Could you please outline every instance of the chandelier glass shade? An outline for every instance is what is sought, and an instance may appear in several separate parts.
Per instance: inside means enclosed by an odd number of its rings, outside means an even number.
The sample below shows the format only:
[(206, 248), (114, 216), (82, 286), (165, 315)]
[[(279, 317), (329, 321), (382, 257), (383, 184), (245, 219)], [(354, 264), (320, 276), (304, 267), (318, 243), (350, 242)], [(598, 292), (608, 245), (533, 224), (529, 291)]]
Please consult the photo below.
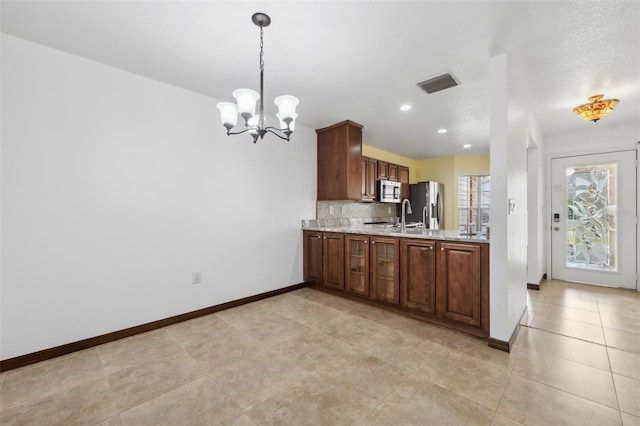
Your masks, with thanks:
[(616, 106), (620, 101), (617, 99), (602, 99), (605, 95), (599, 94), (588, 98), (590, 102), (574, 108), (574, 112), (585, 120), (596, 122), (609, 114)]
[[(255, 13), (252, 17), (252, 22), (260, 28), (260, 92), (247, 88), (237, 89), (232, 93), (237, 103), (227, 102), (221, 102), (217, 104), (221, 117), (222, 124), (227, 130), (227, 135), (235, 135), (247, 132), (252, 135), (254, 143), (263, 138), (265, 134), (270, 133), (274, 134), (282, 139), (289, 141), (295, 126), (295, 121), (297, 117), (296, 108), (299, 102), (298, 98), (288, 95), (279, 96), (273, 100), (278, 109), (276, 116), (279, 121), (279, 127), (267, 126), (264, 111), (264, 103), (263, 99), (264, 87), (263, 34), (263, 28), (269, 25), (271, 21), (269, 16), (263, 13)], [(236, 132), (231, 132), (238, 122), (238, 115), (243, 119), (244, 129)], [(256, 115), (256, 106), (259, 100), (258, 111)]]

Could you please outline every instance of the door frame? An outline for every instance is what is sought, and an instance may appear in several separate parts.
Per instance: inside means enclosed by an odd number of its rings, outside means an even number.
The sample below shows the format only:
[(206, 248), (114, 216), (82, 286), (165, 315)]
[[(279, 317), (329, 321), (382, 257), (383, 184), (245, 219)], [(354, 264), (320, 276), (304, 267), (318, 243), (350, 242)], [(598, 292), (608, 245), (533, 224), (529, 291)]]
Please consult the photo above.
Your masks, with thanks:
[[(545, 227), (546, 269), (545, 267), (547, 277), (552, 279), (552, 230), (551, 213), (552, 191), (552, 160), (562, 158), (585, 155), (602, 154), (624, 151), (636, 150), (636, 162), (640, 161), (640, 140), (633, 145), (629, 145), (617, 146), (606, 149), (595, 149), (571, 151), (551, 154), (546, 155), (545, 165), (546, 169), (545, 174), (546, 181), (544, 186), (546, 191), (545, 198), (545, 205), (542, 213), (546, 216), (544, 220)], [(638, 217), (640, 214), (640, 195), (636, 200), (636, 278), (640, 273), (640, 221)], [(636, 190), (640, 189), (640, 168), (636, 166)], [(640, 292), (640, 282), (637, 278), (636, 283), (636, 291)]]

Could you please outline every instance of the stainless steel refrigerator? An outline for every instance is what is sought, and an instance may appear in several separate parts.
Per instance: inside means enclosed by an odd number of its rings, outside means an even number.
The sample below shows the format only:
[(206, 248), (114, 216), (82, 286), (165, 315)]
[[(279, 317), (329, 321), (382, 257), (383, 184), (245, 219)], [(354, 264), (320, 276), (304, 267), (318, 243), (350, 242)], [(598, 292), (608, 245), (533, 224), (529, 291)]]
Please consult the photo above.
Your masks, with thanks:
[(444, 189), (444, 185), (440, 183), (431, 181), (428, 181), (410, 185), (410, 201), (412, 209), (412, 214), (407, 215), (407, 222), (422, 222), (423, 210), (426, 207), (427, 212), (426, 225), (428, 229), (444, 229), (444, 206), (443, 201)]

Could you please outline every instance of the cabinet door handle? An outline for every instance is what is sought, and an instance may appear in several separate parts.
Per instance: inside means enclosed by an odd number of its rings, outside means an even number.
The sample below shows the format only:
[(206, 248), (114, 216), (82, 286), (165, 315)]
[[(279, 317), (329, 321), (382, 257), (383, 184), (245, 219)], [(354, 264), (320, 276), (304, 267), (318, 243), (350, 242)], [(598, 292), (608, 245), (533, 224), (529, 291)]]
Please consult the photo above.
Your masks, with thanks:
[(363, 242), (366, 244), (369, 242), (365, 240)]
[(445, 248), (441, 248), (441, 251), (444, 252), (445, 250)]
[(372, 241), (371, 244), (375, 244), (375, 241)]
[(318, 236), (313, 236), (313, 238), (319, 239), (322, 237)]

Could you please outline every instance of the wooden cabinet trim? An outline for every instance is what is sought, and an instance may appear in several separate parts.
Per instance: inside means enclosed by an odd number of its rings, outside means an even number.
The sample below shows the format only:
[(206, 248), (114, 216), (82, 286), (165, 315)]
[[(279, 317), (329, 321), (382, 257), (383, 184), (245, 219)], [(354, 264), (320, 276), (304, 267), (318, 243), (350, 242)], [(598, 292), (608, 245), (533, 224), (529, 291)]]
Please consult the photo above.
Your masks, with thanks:
[(364, 126), (350, 120), (345, 120), (343, 121), (323, 128), (317, 129), (316, 128), (316, 133), (318, 134), (347, 126), (351, 126), (356, 128), (357, 129), (361, 130)]

